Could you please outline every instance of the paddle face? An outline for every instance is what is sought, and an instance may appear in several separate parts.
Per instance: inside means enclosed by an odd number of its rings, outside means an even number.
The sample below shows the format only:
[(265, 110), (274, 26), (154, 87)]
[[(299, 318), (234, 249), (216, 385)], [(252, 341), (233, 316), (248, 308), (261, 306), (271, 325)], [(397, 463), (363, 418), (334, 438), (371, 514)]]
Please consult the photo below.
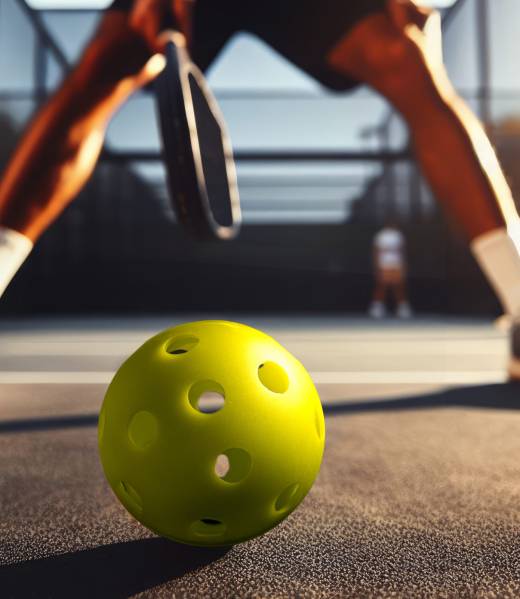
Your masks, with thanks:
[(241, 222), (241, 214), (236, 174), (230, 141), (216, 101), (197, 67), (191, 62), (183, 45), (171, 41), (166, 48), (166, 67), (157, 80), (156, 94), (165, 165), (170, 196), (179, 221), (185, 225), (199, 238), (214, 239), (230, 239), (237, 235)]

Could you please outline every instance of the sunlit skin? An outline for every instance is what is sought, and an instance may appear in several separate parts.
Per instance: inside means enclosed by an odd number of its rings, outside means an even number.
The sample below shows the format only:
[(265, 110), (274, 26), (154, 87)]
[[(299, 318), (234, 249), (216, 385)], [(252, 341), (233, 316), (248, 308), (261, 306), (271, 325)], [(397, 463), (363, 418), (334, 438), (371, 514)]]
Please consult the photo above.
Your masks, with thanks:
[(84, 53), (83, 58), (49, 101), (36, 115), (26, 130), (0, 181), (0, 224), (18, 231), (35, 241), (77, 195), (91, 175), (101, 152), (107, 127), (111, 118), (132, 94), (153, 80), (163, 69), (165, 62), (161, 52), (169, 33), (161, 30), (164, 12), (171, 9), (170, 0), (138, 0), (132, 13), (109, 12), (104, 16), (96, 34)]
[[(442, 61), (439, 15), (435, 12), (419, 8), (410, 0), (389, 0), (386, 12), (367, 17), (346, 34), (330, 52), (327, 60), (334, 69), (368, 84), (385, 96), (403, 116), (409, 125), (418, 160), (434, 192), (470, 239), (497, 228), (516, 223), (518, 219), (511, 193), (492, 147), (479, 121), (455, 92), (447, 77)], [(112, 11), (106, 13), (97, 32), (78, 65), (47, 104), (41, 109), (27, 129), (0, 182), (0, 224), (15, 229), (35, 241), (77, 194), (90, 176), (98, 159), (110, 118), (133, 93), (155, 78), (165, 64), (160, 56), (167, 34), (161, 28), (165, 11), (172, 9), (189, 40), (190, 3), (183, 0), (137, 0), (130, 14)]]
[(409, 0), (395, 0), (388, 3), (387, 14), (376, 14), (359, 23), (329, 54), (328, 61), (336, 69), (367, 83), (386, 97), (403, 116), (409, 126), (416, 154), (423, 171), (435, 194), (470, 239), (508, 224), (513, 226), (518, 217), (511, 192), (491, 144), (480, 122), (456, 92), (449, 80), (442, 61), (440, 18), (438, 12), (418, 7)]

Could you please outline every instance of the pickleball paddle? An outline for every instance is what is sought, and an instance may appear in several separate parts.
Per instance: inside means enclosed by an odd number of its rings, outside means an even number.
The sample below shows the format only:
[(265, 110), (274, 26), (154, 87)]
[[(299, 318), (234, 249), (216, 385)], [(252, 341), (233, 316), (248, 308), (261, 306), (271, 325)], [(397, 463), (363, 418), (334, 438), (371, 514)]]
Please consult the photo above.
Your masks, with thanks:
[(174, 33), (165, 48), (166, 66), (157, 80), (156, 95), (162, 142), (164, 163), (166, 167), (169, 195), (179, 221), (200, 239), (231, 239), (237, 235), (241, 224), (241, 212), (236, 173), (231, 144), (219, 107), (201, 72), (191, 60), (187, 51), (183, 35)]

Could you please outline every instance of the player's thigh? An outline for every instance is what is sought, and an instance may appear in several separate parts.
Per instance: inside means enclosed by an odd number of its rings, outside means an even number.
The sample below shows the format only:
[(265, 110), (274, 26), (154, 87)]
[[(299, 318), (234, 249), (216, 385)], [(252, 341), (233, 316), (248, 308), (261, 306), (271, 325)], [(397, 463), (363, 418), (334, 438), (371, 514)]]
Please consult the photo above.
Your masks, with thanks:
[(402, 283), (402, 273), (401, 269), (397, 268), (383, 268), (380, 275), (384, 285), (394, 287)]
[[(329, 65), (336, 70), (374, 87), (391, 98), (397, 97), (413, 88), (435, 85), (436, 79), (435, 69), (441, 66), (439, 57), (434, 49), (438, 44), (436, 38), (435, 27), (430, 27), (427, 20), (423, 31), (416, 23), (410, 21), (409, 26), (398, 26), (388, 12), (379, 12), (367, 17), (360, 22), (342, 38), (330, 52), (327, 58)], [(431, 19), (437, 18), (433, 12)]]

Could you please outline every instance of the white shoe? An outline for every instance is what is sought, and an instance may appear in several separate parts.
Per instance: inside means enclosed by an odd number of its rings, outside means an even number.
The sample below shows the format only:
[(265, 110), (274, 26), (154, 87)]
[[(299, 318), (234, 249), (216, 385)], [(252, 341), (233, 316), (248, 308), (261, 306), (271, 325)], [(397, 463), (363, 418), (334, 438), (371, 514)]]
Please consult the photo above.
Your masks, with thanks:
[(397, 317), (401, 319), (409, 319), (412, 317), (413, 313), (410, 304), (407, 302), (403, 302), (398, 305), (396, 312)]
[(377, 301), (373, 301), (369, 308), (368, 313), (371, 318), (380, 319), (384, 318), (386, 315), (386, 310), (385, 306), (383, 302)]

